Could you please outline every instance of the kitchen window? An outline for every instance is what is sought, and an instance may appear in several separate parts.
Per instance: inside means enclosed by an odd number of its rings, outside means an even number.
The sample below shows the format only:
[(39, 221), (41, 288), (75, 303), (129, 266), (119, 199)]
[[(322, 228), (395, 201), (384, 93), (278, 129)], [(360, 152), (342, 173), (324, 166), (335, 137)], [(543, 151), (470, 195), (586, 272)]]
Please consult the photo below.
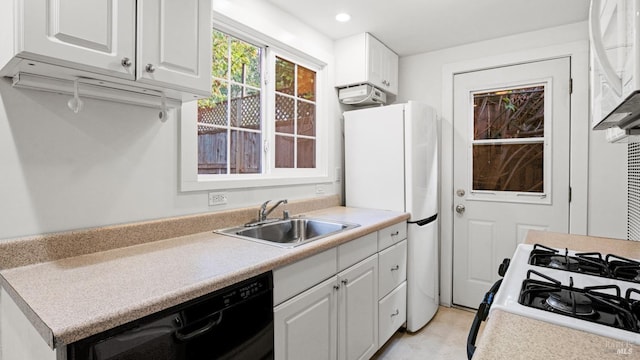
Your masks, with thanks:
[[(183, 107), (182, 122), (182, 132), (197, 132), (197, 155), (184, 147), (191, 143), (189, 135), (181, 137), (183, 150), (182, 159), (183, 190), (196, 190), (283, 185), (323, 181), (327, 179), (327, 131), (325, 103), (323, 91), (324, 65), (294, 53), (291, 49), (283, 50), (253, 37), (246, 40), (236, 32), (230, 32), (213, 29), (212, 34), (212, 90), (210, 98), (197, 101), (197, 120), (193, 121), (191, 113)], [(194, 156), (197, 160), (195, 167), (189, 156)]]

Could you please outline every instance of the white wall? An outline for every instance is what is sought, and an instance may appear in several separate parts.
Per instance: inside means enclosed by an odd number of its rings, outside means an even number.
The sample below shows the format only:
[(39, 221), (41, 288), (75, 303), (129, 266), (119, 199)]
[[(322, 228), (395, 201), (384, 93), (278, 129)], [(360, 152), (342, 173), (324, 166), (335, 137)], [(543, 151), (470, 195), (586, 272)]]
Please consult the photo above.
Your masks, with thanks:
[[(179, 192), (179, 121), (174, 110), (165, 124), (157, 120), (157, 110), (87, 99), (83, 112), (74, 115), (66, 106), (69, 96), (12, 88), (8, 79), (0, 80), (0, 239), (4, 239), (36, 234), (130, 222), (256, 205), (265, 200), (316, 197), (316, 184), (226, 191), (229, 203), (221, 207), (208, 207), (207, 192)], [(259, 1), (232, 1), (214, 1), (214, 11), (227, 11), (227, 15), (239, 23), (249, 21), (259, 31), (306, 52), (328, 64), (329, 125), (329, 173), (342, 162), (340, 115), (333, 89), (333, 42), (286, 14)], [(323, 184), (324, 194), (341, 193), (341, 183)]]

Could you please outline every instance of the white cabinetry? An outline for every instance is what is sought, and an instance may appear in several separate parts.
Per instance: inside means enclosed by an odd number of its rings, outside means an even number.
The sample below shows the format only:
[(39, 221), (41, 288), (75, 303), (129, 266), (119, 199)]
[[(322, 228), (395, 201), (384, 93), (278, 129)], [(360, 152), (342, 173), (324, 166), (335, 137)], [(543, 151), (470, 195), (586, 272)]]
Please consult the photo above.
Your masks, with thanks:
[(176, 0), (118, 0), (106, 1), (96, 0), (36, 1), (16, 0), (9, 3), (14, 9), (5, 9), (0, 27), (6, 40), (0, 47), (0, 76), (13, 76), (21, 72), (72, 80), (76, 77), (90, 78), (155, 90), (171, 89), (167, 96), (186, 100), (210, 95), (211, 31), (211, 3), (207, 0), (184, 2)]
[(386, 229), (379, 232), (379, 307), (379, 342), (381, 347), (406, 321), (406, 272), (407, 256), (406, 223), (402, 223)]
[[(378, 349), (377, 319), (378, 315), (378, 258), (376, 247), (377, 235), (373, 233), (343, 245), (274, 271), (274, 303), (275, 359), (369, 359)], [(306, 285), (299, 285), (303, 282), (308, 283), (311, 278), (318, 284), (279, 304), (283, 297), (290, 295), (289, 288), (298, 289)], [(334, 265), (332, 275), (326, 280), (321, 275), (330, 263)], [(347, 268), (335, 274), (341, 264)], [(345, 259), (351, 259), (352, 263), (348, 265)]]
[(342, 39), (337, 41), (335, 46), (336, 60), (336, 87), (344, 87), (361, 84), (368, 83), (383, 90), (389, 94), (396, 95), (398, 90), (398, 56), (381, 42), (368, 33), (365, 33)]

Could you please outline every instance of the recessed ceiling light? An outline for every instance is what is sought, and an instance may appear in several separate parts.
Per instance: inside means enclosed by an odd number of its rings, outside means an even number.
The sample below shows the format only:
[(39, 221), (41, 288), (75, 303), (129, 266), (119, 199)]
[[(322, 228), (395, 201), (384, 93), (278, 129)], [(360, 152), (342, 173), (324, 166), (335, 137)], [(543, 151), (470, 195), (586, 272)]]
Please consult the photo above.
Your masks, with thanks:
[(340, 13), (335, 16), (335, 19), (340, 22), (346, 22), (350, 20), (351, 18), (351, 16), (349, 14), (345, 13)]

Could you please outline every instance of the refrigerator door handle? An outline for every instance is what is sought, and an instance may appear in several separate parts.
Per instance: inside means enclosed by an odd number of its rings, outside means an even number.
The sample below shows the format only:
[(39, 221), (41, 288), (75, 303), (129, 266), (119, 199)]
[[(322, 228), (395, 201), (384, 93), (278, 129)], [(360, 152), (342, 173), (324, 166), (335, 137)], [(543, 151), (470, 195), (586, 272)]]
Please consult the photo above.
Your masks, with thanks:
[(409, 224), (416, 224), (419, 226), (424, 226), (430, 223), (431, 223), (437, 219), (438, 214), (436, 213), (435, 215), (431, 216), (430, 217), (415, 221), (408, 221)]

